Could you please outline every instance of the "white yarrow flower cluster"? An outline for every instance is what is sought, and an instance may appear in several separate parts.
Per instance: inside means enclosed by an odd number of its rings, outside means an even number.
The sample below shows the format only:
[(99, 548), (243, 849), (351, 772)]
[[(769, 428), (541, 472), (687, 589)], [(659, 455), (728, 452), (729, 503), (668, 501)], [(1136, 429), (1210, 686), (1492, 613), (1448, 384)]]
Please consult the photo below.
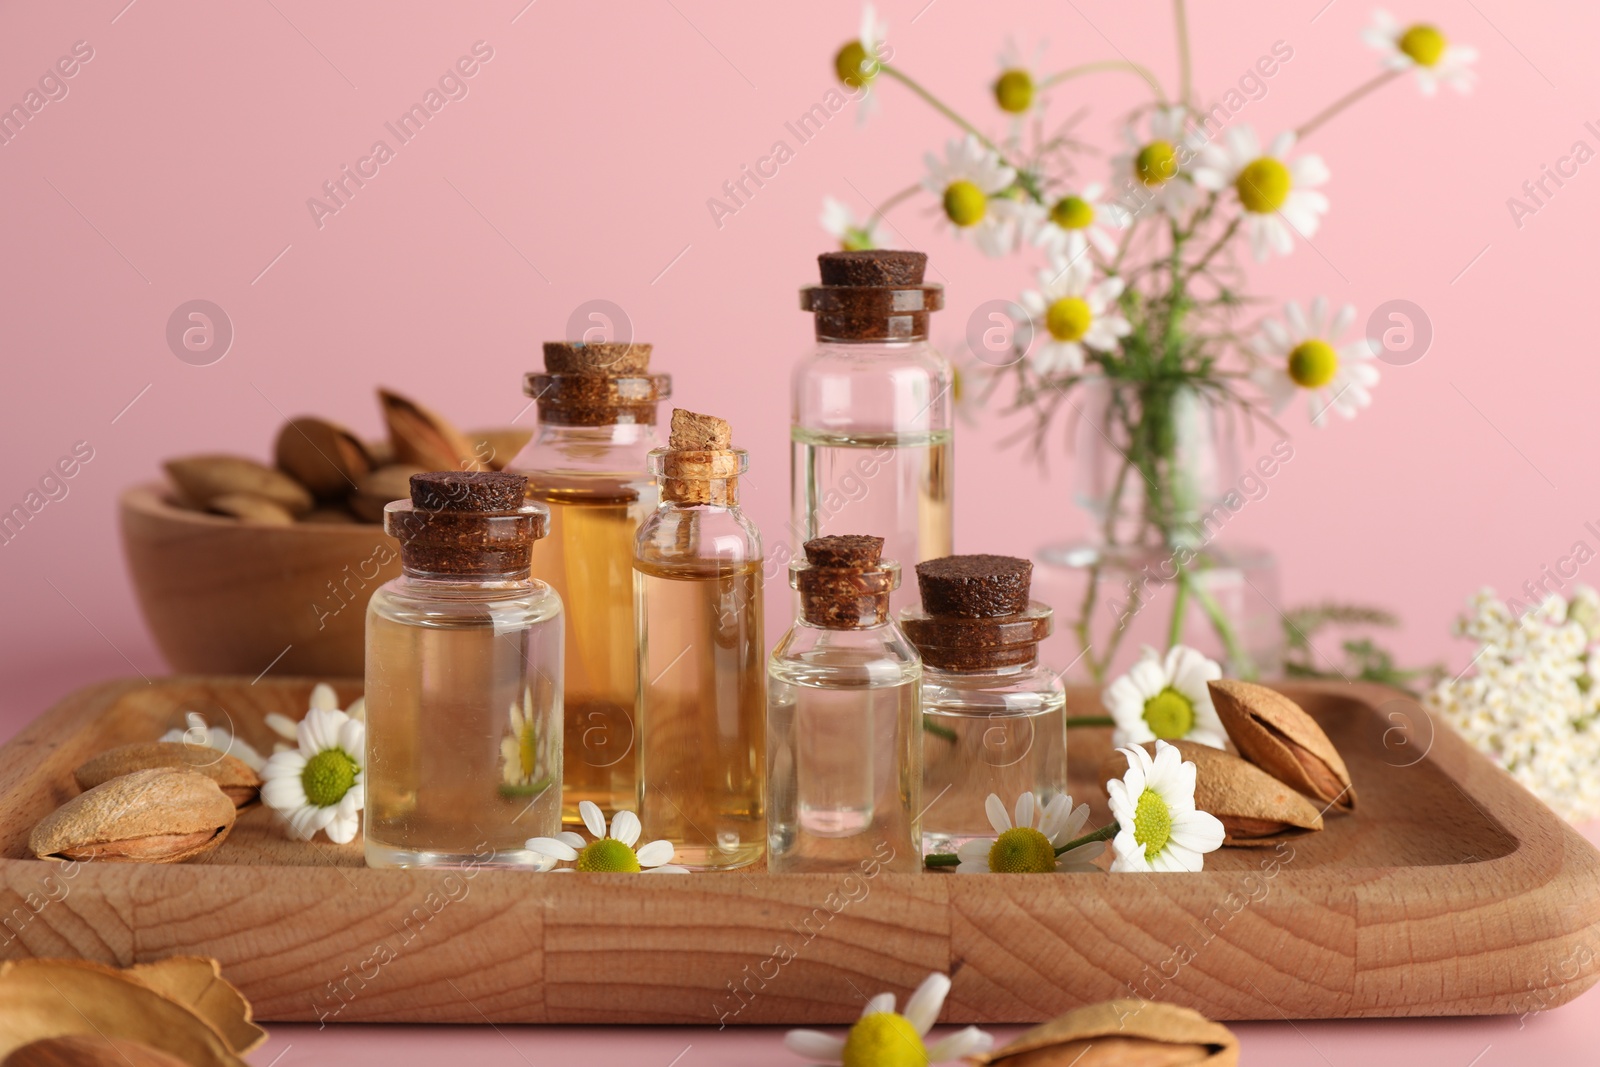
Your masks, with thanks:
[(1555, 594), (1519, 617), (1488, 588), (1470, 599), (1468, 612), (1457, 621), (1456, 633), (1480, 643), (1467, 676), (1442, 681), (1426, 696), (1426, 703), (1476, 746), (1500, 763), (1514, 778), (1571, 822), (1600, 818), (1600, 689), (1595, 680), (1600, 664), (1597, 640), (1600, 636), (1600, 596), (1588, 587), (1578, 587), (1570, 601)]

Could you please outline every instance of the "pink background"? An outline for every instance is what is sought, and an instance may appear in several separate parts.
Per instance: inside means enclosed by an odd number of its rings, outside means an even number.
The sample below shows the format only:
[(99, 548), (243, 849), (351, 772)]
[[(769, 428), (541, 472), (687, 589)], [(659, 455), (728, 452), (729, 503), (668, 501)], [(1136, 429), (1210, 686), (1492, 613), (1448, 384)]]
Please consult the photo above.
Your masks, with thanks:
[[(580, 303), (600, 297), (621, 305), (688, 407), (730, 415), (753, 460), (746, 501), (758, 524), (777, 533), (787, 514), (786, 371), (811, 336), (795, 297), (828, 242), (813, 220), (826, 193), (860, 210), (921, 177), (920, 153), (941, 144), (952, 128), (896, 85), (882, 85), (883, 110), (863, 129), (844, 113), (804, 146), (783, 128), (833, 86), (830, 58), (859, 22), (856, 4), (762, 6), (687, 0), (620, 5), (359, 3), (99, 1), (72, 5), (10, 5), (0, 19), (0, 104), (17, 100), (80, 39), (95, 55), (0, 153), (0, 194), (6, 200), (0, 510), (10, 509), (76, 441), (90, 441), (95, 457), (0, 555), (9, 609), (0, 627), (1, 737), (73, 688), (103, 677), (164, 671), (123, 575), (114, 522), (116, 493), (173, 454), (218, 450), (265, 456), (283, 416), (316, 411), (376, 434), (375, 383), (416, 395), (466, 426), (508, 422), (524, 408), (519, 379)], [(1468, 660), (1446, 629), (1466, 595), (1485, 582), (1509, 593), (1569, 552), (1599, 513), (1591, 317), (1600, 163), (1589, 163), (1519, 228), (1505, 202), (1580, 139), (1600, 149), (1600, 74), (1591, 55), (1600, 19), (1588, 5), (1421, 0), (1398, 10), (1481, 48), (1479, 92), (1424, 100), (1408, 78), (1338, 119), (1307, 142), (1330, 164), (1332, 210), (1311, 248), (1252, 273), (1274, 302), (1324, 293), (1365, 313), (1390, 298), (1415, 301), (1432, 321), (1434, 345), (1418, 364), (1384, 369), (1373, 409), (1319, 433), (1290, 411), (1296, 457), (1225, 534), (1278, 551), (1287, 605), (1331, 597), (1393, 606), (1409, 625), (1395, 642), (1406, 659)], [(1042, 70), (1127, 53), (1174, 83), (1170, 21), (1145, 4), (984, 4), (915, 0), (883, 5), (897, 63), (995, 133), (1003, 127), (985, 92), (1006, 33), (1049, 41)], [(1269, 135), (1300, 122), (1376, 69), (1358, 35), (1370, 10), (1354, 0), (1235, 0), (1221, 16), (1194, 5), (1199, 96), (1213, 100), (1281, 39), (1295, 54), (1239, 117)], [(1255, 1063), (1398, 1062), (1424, 1047), (1437, 1063), (1520, 1062), (1577, 1045), (1579, 1008), (1531, 1021), (1242, 1027)], [(1029, 554), (1040, 543), (1083, 532), (1060, 455), (1046, 475), (994, 444), (1013, 425), (992, 411), (959, 433), (957, 548)], [(548, 1060), (549, 1033), (314, 1031), (288, 1027), (256, 1061), (347, 1059), (422, 1063), (469, 1043), (484, 1064)], [(937, 231), (922, 200), (891, 216), (899, 242), (927, 250), (950, 299), (934, 335), (955, 356), (971, 309), (1032, 282), (1023, 260), (989, 261)], [(478, 40), (494, 53), (454, 100), (319, 229), (305, 204), (376, 138)], [(172, 309), (196, 297), (222, 305), (237, 332), (226, 358), (203, 368), (180, 362), (163, 339)], [(1087, 107), (1081, 135), (1106, 147), (1141, 84), (1115, 73), (1071, 82), (1054, 96), (1057, 117)], [(693, 1043), (682, 1064), (733, 1062), (740, 1038), (687, 1032), (609, 1037), (594, 1062), (662, 1062)], [(705, 202), (782, 138), (796, 154), (736, 215), (715, 224)]]

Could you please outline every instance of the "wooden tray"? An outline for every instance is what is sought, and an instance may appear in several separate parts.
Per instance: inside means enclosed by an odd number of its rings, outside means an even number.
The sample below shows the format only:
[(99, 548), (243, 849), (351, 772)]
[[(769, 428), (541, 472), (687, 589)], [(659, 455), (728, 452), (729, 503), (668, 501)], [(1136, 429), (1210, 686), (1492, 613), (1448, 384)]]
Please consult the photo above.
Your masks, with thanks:
[[(1344, 752), (1361, 799), (1360, 812), (1279, 850), (1223, 849), (1192, 875), (867, 876), (735, 874), (666, 878), (365, 870), (359, 847), (287, 842), (260, 809), (246, 814), (224, 846), (200, 862), (171, 866), (79, 864), (67, 880), (62, 867), (26, 858), (26, 837), (35, 821), (74, 793), (70, 769), (110, 745), (152, 739), (191, 709), (226, 722), (264, 751), (271, 742), (260, 720), (267, 711), (304, 712), (309, 680), (179, 679), (104, 683), (69, 696), (0, 751), (0, 958), (67, 955), (123, 965), (179, 954), (215, 955), (266, 1020), (744, 1024), (845, 1023), (858, 1015), (865, 997), (889, 989), (903, 996), (934, 969), (954, 975), (945, 1022), (1034, 1022), (1083, 1004), (1131, 993), (1188, 1005), (1222, 1020), (1509, 1013), (1546, 1008), (1572, 999), (1600, 977), (1590, 946), (1600, 931), (1600, 856), (1580, 836), (1445, 727), (1430, 739), (1424, 718), (1401, 747), (1387, 689), (1361, 685), (1287, 685)], [(1105, 815), (1104, 797), (1091, 780), (1110, 731), (1074, 731), (1075, 794)], [(1077, 713), (1093, 713), (1093, 692), (1072, 694)]]

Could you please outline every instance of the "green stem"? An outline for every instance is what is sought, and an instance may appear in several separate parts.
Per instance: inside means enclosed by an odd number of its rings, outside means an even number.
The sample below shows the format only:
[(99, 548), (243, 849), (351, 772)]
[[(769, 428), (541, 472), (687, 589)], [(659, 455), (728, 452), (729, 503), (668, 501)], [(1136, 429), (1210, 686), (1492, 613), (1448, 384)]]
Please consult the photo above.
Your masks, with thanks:
[(923, 731), (953, 743), (958, 740), (958, 735), (953, 729), (931, 722), (925, 714), (923, 720)]
[(1054, 850), (1056, 855), (1059, 856), (1072, 849), (1092, 842), (1109, 840), (1116, 836), (1120, 829), (1120, 824), (1113, 823), (1097, 830), (1068, 842)]
[(1066, 728), (1106, 727), (1115, 726), (1114, 720), (1110, 715), (1104, 716), (1076, 716), (1066, 718), (1065, 723)]
[(1303, 139), (1335, 116), (1372, 92), (1403, 74), (1403, 70), (1390, 70), (1382, 73), (1348, 93), (1296, 129), (1296, 140)]
[(1204, 270), (1211, 260), (1227, 243), (1237, 231), (1242, 221), (1242, 215), (1234, 218), (1223, 232), (1217, 239), (1190, 268), (1184, 278), (1185, 282), (1193, 278)]
[(1103, 71), (1123, 70), (1136, 74), (1148, 84), (1162, 104), (1166, 103), (1166, 96), (1154, 74), (1147, 68), (1137, 63), (1126, 60), (1103, 60), (1083, 64), (1069, 68), (1046, 78), (1040, 84), (1040, 88), (1045, 89), (1082, 75)]
[(1190, 572), (1186, 569), (1180, 571), (1180, 581), (1189, 588), (1204, 611), (1214, 630), (1223, 644), (1226, 656), (1238, 675), (1247, 679), (1254, 676), (1255, 668), (1240, 642), (1231, 620), (1208, 590), (1194, 580)]
[(1187, 107), (1192, 105), (1192, 87), (1191, 60), (1188, 27), (1184, 0), (1174, 0), (1174, 16), (1178, 50), (1180, 77), (1180, 103)]
[(1190, 584), (1185, 575), (1184, 569), (1180, 567), (1172, 614), (1169, 626), (1167, 645), (1169, 649), (1183, 643), (1184, 623)]
[(879, 71), (899, 81), (921, 98), (937, 111), (962, 129), (976, 138), (986, 147), (995, 153), (1006, 166), (1013, 166), (1006, 159), (1000, 148), (963, 117), (939, 100), (920, 84), (898, 69), (885, 64), (880, 64)]
[(960, 861), (959, 856), (955, 854), (936, 853), (925, 856), (924, 861), (925, 866), (930, 868), (953, 867), (958, 866)]

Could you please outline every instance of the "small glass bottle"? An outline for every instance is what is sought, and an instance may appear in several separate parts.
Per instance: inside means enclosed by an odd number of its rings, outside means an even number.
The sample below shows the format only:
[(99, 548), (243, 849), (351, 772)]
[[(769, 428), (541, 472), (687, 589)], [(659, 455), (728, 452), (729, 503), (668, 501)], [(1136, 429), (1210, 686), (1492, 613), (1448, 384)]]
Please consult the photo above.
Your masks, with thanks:
[[(909, 251), (828, 252), (819, 256), (822, 284), (801, 289), (801, 307), (815, 313), (816, 347), (795, 366), (792, 379), (791, 535), (797, 543), (832, 533), (869, 529), (885, 536), (885, 555), (906, 566), (952, 553), (953, 368), (928, 342), (929, 313), (943, 306), (943, 288), (923, 282), (927, 256)], [(893, 599), (896, 609), (915, 599), (903, 591)]]
[(631, 808), (635, 800), (636, 739), (634, 717), (637, 659), (633, 613), (632, 561), (635, 534), (659, 500), (655, 480), (647, 469), (647, 454), (659, 445), (656, 424), (658, 402), (670, 395), (670, 377), (649, 372), (650, 344), (545, 342), (545, 371), (525, 375), (524, 391), (538, 403), (539, 427), (535, 438), (505, 469), (528, 476), (528, 497), (550, 508), (550, 534), (534, 545), (531, 572), (561, 595), (565, 608), (565, 658), (563, 823), (570, 828), (580, 825), (578, 803), (588, 799), (606, 812)]
[(952, 852), (971, 839), (994, 835), (984, 807), (988, 794), (997, 794), (1010, 811), (1022, 792), (1032, 792), (1042, 805), (1067, 790), (1065, 693), (1056, 673), (1038, 665), (1038, 645), (1051, 631), (1052, 609), (1029, 599), (1032, 563), (1021, 558), (966, 554), (925, 562), (916, 567), (923, 607), (902, 611), (901, 624), (924, 660), (922, 690), (925, 811), (922, 820), (924, 853)]
[(650, 453), (651, 470), (661, 481), (661, 504), (639, 529), (635, 545), (634, 580), (638, 650), (639, 812), (645, 840), (665, 839), (674, 843), (676, 863), (697, 870), (725, 870), (749, 865), (761, 857), (765, 842), (764, 789), (766, 762), (762, 551), (759, 533), (738, 507), (737, 478), (748, 468), (745, 450), (731, 448), (729, 425), (720, 419), (674, 409), (668, 447)]
[(877, 869), (915, 873), (922, 867), (920, 829), (922, 770), (920, 658), (889, 614), (890, 594), (901, 584), (898, 564), (881, 560), (883, 538), (845, 535), (813, 539), (805, 544), (806, 562), (791, 566), (791, 584), (799, 593), (800, 615), (773, 652), (768, 665), (768, 868), (775, 872), (838, 872)]
[(549, 527), (546, 507), (525, 500), (525, 479), (505, 473), (442, 472), (412, 476), (410, 498), (385, 507), (385, 530), (400, 541), (403, 575), (375, 590), (368, 607), (366, 655), (365, 856), (370, 867), (542, 867), (541, 859), (522, 847), (527, 839), (559, 832), (562, 711), (562, 602), (554, 590), (528, 576), (530, 547)]

